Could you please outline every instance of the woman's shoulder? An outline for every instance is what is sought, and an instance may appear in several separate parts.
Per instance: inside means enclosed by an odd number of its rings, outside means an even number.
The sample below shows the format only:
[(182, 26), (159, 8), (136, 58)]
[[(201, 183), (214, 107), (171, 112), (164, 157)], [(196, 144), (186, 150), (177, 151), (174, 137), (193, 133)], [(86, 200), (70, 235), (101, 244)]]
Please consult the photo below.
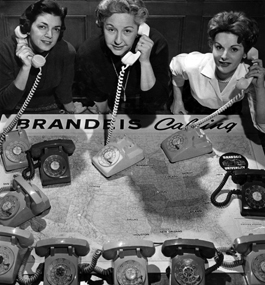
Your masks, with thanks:
[(94, 36), (87, 39), (81, 44), (77, 50), (77, 55), (78, 53), (79, 57), (92, 57), (92, 58), (99, 55), (101, 48), (102, 37), (100, 36)]
[(162, 45), (168, 45), (167, 41), (163, 35), (156, 29), (154, 28), (150, 28), (150, 33), (149, 37), (155, 42), (153, 43), (160, 43)]
[(58, 51), (64, 54), (64, 55), (67, 54), (75, 54), (76, 52), (76, 50), (74, 46), (69, 42), (63, 39), (61, 39), (61, 40), (57, 42), (56, 47), (57, 51)]

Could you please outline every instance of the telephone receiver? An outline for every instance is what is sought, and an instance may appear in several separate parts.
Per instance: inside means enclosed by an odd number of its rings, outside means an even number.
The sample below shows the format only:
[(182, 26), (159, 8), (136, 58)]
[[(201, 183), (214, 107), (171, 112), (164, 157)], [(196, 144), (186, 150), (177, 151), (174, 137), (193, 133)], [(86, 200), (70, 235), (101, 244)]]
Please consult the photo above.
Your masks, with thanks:
[(108, 260), (112, 260), (113, 264), (113, 285), (139, 284), (137, 283), (148, 285), (148, 262), (147, 258), (152, 256), (155, 252), (155, 248), (153, 242), (148, 240), (134, 239), (129, 240), (110, 242), (104, 244), (102, 250), (102, 256)]
[[(122, 62), (126, 65), (133, 65), (138, 58), (140, 57), (141, 53), (140, 51), (137, 51), (135, 54), (129, 51), (122, 59)], [(150, 27), (145, 23), (144, 23), (139, 26), (138, 33), (140, 35), (145, 35), (149, 36), (150, 31)]]
[[(249, 78), (247, 79), (243, 77), (237, 82), (236, 86), (239, 90), (243, 90), (247, 89), (251, 82), (253, 78)], [(247, 54), (247, 59), (250, 60), (258, 59), (259, 57), (259, 53), (257, 49), (253, 47), (252, 47)]]
[(5, 133), (5, 140), (3, 140), (2, 150), (2, 154), (1, 155), (3, 164), (6, 171), (10, 171), (24, 168), (28, 166), (28, 164), (26, 156), (26, 152), (30, 147), (30, 143), (27, 135), (24, 129), (19, 128), (13, 131)]
[[(211, 195), (211, 203), (217, 207), (225, 207), (230, 201), (233, 194), (241, 196), (241, 216), (252, 216), (265, 217), (265, 170), (261, 169), (235, 169), (237, 170), (227, 172), (224, 177), (220, 184), (217, 188)], [(230, 176), (233, 182), (238, 185), (240, 189), (236, 190), (230, 190), (227, 195), (227, 196), (223, 202), (217, 201), (217, 197), (220, 193), (227, 181)]]
[(25, 257), (29, 250), (29, 247), (33, 245), (34, 241), (33, 235), (30, 232), (17, 228), (0, 225), (0, 235), (1, 265), (0, 284), (14, 284), (16, 280), (18, 273), (20, 267)]
[[(23, 46), (24, 45), (28, 45), (27, 36), (28, 38), (27, 34), (23, 34), (21, 31), (20, 26), (17, 26), (15, 29), (15, 33), (18, 45), (17, 48), (19, 48)], [(34, 55), (32, 58), (32, 64), (35, 68), (39, 68), (45, 65), (46, 61), (45, 57), (44, 57), (40, 55)]]
[(43, 214), (45, 211), (46, 215), (51, 207), (49, 200), (45, 194), (36, 186), (25, 181), (21, 175), (16, 175), (18, 176), (14, 176), (13, 184), (10, 190), (6, 194), (6, 195), (0, 198), (0, 224), (5, 226), (16, 227), (24, 223), (34, 217)]
[[(32, 179), (35, 174), (35, 168), (39, 167), (40, 174), (40, 178), (43, 186), (58, 184), (63, 183), (70, 183), (71, 179), (69, 163), (68, 156), (71, 156), (75, 150), (75, 146), (72, 140), (62, 139), (58, 139), (54, 140), (45, 141), (32, 145), (27, 152), (27, 158), (29, 167), (22, 171), (22, 176), (27, 180)], [(34, 164), (33, 160), (37, 160), (39, 162)]]
[(89, 245), (87, 241), (82, 239), (68, 238), (52, 238), (44, 240), (39, 240), (36, 244), (35, 249), (35, 253), (39, 256), (45, 258), (44, 266), (43, 279), (43, 285), (54, 285), (59, 284), (76, 285), (80, 285), (79, 274), (79, 264), (81, 256), (85, 256), (89, 253), (90, 249)]
[[(220, 252), (218, 252), (213, 243), (207, 241), (196, 239), (187, 239), (177, 238), (179, 239), (166, 240), (163, 244), (161, 250), (164, 255), (171, 258), (170, 273), (170, 285), (188, 284), (205, 285), (205, 275), (209, 274), (218, 268), (222, 264), (223, 260), (223, 254)], [(205, 270), (205, 263), (207, 259), (211, 259), (215, 257), (215, 264)]]

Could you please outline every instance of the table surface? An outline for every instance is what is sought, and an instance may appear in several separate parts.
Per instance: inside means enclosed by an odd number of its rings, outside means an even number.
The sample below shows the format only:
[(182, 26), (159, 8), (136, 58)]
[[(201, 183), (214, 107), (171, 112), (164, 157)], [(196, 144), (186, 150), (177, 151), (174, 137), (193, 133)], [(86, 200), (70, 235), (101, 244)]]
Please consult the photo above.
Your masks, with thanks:
[[(23, 115), (21, 121), (21, 126), (26, 129), (29, 137), (33, 139), (37, 137), (43, 140), (47, 137), (78, 137), (85, 132), (88, 136), (95, 135), (94, 139), (96, 139), (104, 133), (106, 134), (106, 130), (111, 118), (109, 117), (93, 115), (62, 115), (58, 116), (48, 115), (44, 116), (36, 115)], [(141, 135), (141, 140), (144, 136), (148, 137), (149, 133), (155, 132), (163, 135), (164, 138), (184, 127), (189, 122), (195, 118), (201, 119), (203, 116), (179, 116), (159, 115), (154, 117), (146, 116), (135, 116), (129, 117), (124, 115), (118, 117), (115, 123), (114, 137), (117, 134), (129, 133), (132, 137), (137, 139), (136, 133)], [(232, 139), (232, 134), (239, 135), (243, 134), (250, 142), (253, 147), (253, 152), (258, 160), (251, 162), (254, 168), (264, 168), (264, 154), (262, 151), (262, 146), (257, 139), (258, 134), (249, 124), (249, 122), (243, 122), (236, 116), (231, 116), (227, 118), (223, 116), (218, 116), (208, 127), (204, 123), (204, 130), (207, 135), (211, 136), (211, 134), (217, 132), (219, 136), (227, 136)], [(219, 272), (213, 273), (206, 277), (206, 284), (214, 284), (218, 285), (231, 284), (235, 285), (238, 284), (242, 285), (247, 284), (242, 272), (236, 273)], [(155, 284), (168, 284), (168, 279), (163, 268), (160, 273), (151, 273), (149, 279), (150, 283)], [(60, 198), (66, 199), (64, 195), (68, 194), (67, 186), (64, 190), (66, 194), (63, 194), (62, 189), (54, 188), (45, 188), (43, 190), (50, 194), (56, 190), (57, 194), (52, 194), (57, 204)], [(94, 169), (88, 168), (92, 172), (95, 181), (100, 184), (107, 181), (106, 179), (99, 176)], [(69, 127), (64, 123), (68, 120), (73, 120), (77, 123), (80, 119), (80, 127)], [(132, 172), (128, 171), (123, 172), (121, 176), (115, 176), (115, 179), (127, 179)], [(0, 130), (10, 122), (12, 118), (2, 118), (0, 125)], [(93, 147), (100, 149), (100, 144), (97, 140), (98, 146), (94, 143), (88, 145), (92, 155), (96, 153)], [(2, 183), (9, 181), (13, 173), (4, 173), (2, 168), (3, 179)], [(39, 240), (41, 235), (37, 234), (27, 225), (26, 229), (29, 229)], [(216, 127), (210, 128), (215, 122), (225, 122), (228, 121)], [(72, 167), (78, 167), (77, 161), (73, 154), (73, 162)], [(82, 189), (77, 189), (77, 194), (70, 196), (80, 200), (78, 192)], [(36, 177), (34, 182), (41, 189), (40, 183)], [(44, 236), (49, 237), (50, 232), (43, 230)], [(54, 220), (47, 218), (48, 224), (51, 225)], [(140, 120), (140, 126), (135, 124), (135, 120)], [(74, 177), (72, 184), (72, 188), (76, 186)], [(80, 142), (77, 141), (76, 147), (80, 146)], [(76, 155), (81, 153), (76, 150)], [(136, 166), (133, 171), (137, 172)], [(139, 139), (139, 143), (144, 143)], [(1, 173), (1, 163), (0, 165), (0, 175)], [(74, 233), (76, 229), (71, 229)], [(79, 231), (80, 237), (83, 237)], [(74, 222), (73, 218), (70, 223)], [(181, 166), (185, 167), (185, 163)], [(168, 164), (169, 167), (174, 167)], [(116, 181), (111, 179), (109, 181)], [(209, 160), (213, 159), (209, 157)]]

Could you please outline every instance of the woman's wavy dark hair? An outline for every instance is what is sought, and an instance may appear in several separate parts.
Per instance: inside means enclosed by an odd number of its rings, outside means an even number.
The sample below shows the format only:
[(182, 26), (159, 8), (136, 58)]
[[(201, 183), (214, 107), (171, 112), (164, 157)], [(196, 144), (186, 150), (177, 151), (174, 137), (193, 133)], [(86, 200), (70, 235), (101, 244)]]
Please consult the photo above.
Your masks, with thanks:
[(141, 0), (102, 0), (98, 5), (95, 11), (96, 17), (96, 23), (101, 29), (103, 26), (103, 24), (107, 18), (111, 16), (115, 13), (125, 13), (130, 14), (135, 16), (135, 23), (139, 25), (145, 22), (149, 14), (149, 13), (143, 1)]
[(60, 33), (58, 40), (60, 40), (63, 36), (63, 34), (66, 28), (65, 23), (65, 18), (67, 14), (67, 8), (60, 7), (55, 1), (51, 0), (39, 0), (28, 7), (21, 16), (19, 20), (21, 31), (21, 33), (26, 34), (30, 31), (32, 24), (36, 21), (37, 17), (43, 13), (46, 13), (61, 17), (60, 18), (62, 23)]
[(259, 30), (257, 22), (254, 19), (248, 18), (244, 12), (237, 12), (231, 11), (229, 12), (225, 11), (217, 14), (208, 22), (208, 41), (211, 48), (216, 35), (221, 32), (231, 33), (238, 36), (238, 43), (242, 43), (246, 54), (249, 51), (251, 47), (253, 47), (257, 41), (259, 34)]

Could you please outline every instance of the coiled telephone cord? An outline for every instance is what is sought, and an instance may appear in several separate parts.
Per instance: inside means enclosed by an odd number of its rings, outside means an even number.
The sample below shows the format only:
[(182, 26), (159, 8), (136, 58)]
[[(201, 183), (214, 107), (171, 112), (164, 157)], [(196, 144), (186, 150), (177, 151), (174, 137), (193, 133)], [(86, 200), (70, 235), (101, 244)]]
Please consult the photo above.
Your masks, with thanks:
[(228, 204), (231, 199), (232, 194), (237, 194), (237, 195), (241, 194), (241, 191), (239, 190), (232, 190), (228, 192), (225, 200), (221, 202), (217, 202), (216, 198), (222, 189), (223, 187), (226, 183), (228, 179), (232, 174), (229, 172), (227, 172), (224, 177), (220, 184), (215, 191), (211, 194), (211, 198), (210, 198), (213, 205), (217, 207), (224, 207)]
[(191, 125), (189, 126), (193, 128), (198, 127), (205, 122), (209, 120), (210, 120), (216, 116), (220, 114), (228, 108), (232, 106), (235, 102), (241, 101), (244, 97), (244, 92), (242, 89), (241, 93), (237, 94), (235, 97), (230, 100), (224, 105), (214, 112), (208, 116), (198, 121)]
[(28, 285), (30, 285), (36, 282), (43, 273), (44, 264), (42, 263), (40, 263), (36, 271), (33, 276), (26, 278), (23, 275), (27, 262), (33, 248), (30, 248), (26, 254), (19, 269), (18, 273), (18, 277), (19, 284)]
[(41, 79), (42, 71), (41, 67), (38, 69), (40, 69), (38, 73), (34, 83), (27, 97), (16, 116), (11, 122), (3, 131), (0, 138), (0, 154), (4, 153), (3, 152), (3, 143), (5, 139), (7, 133), (8, 133), (12, 130), (19, 120), (26, 109), (32, 98), (36, 90)]
[(211, 273), (217, 269), (222, 265), (224, 258), (224, 256), (222, 252), (218, 250), (216, 250), (216, 255), (215, 253), (214, 259), (216, 263), (210, 267), (205, 270), (205, 275), (207, 275)]
[(106, 141), (106, 145), (109, 144), (114, 128), (114, 126), (116, 119), (118, 109), (120, 100), (121, 94), (123, 87), (123, 83), (125, 72), (125, 71), (129, 65), (125, 65), (127, 66), (122, 66), (122, 68), (119, 74), (117, 87), (115, 99), (112, 115), (110, 126), (108, 130), (108, 136)]
[[(244, 260), (242, 257), (241, 259), (237, 259), (232, 261), (223, 261), (222, 265), (221, 266), (225, 268), (233, 268), (244, 264)], [(235, 256), (235, 250), (232, 248), (221, 247), (217, 249), (221, 252), (227, 253), (230, 252), (234, 251), (233, 252), (233, 256)]]

